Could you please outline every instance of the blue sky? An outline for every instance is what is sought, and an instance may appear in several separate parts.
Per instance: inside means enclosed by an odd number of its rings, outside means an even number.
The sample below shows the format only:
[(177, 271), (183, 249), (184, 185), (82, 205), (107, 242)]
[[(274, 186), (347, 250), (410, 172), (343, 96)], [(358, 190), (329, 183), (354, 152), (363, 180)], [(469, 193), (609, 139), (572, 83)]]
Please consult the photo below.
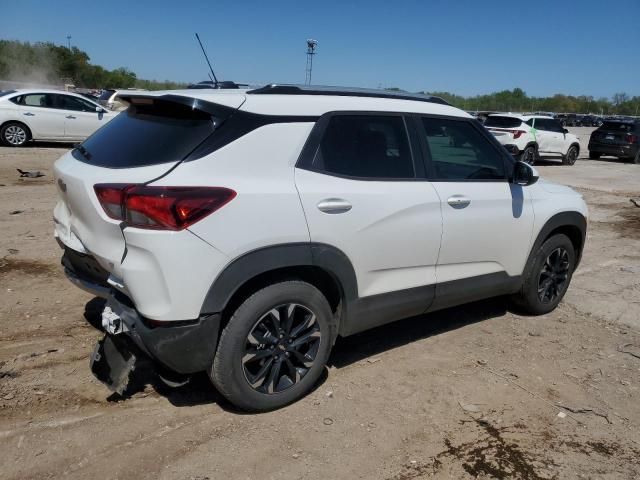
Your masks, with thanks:
[(640, 0), (582, 0), (532, 0), (332, 1), (223, 1), (105, 0), (99, 1), (35, 0), (0, 0), (0, 38), (66, 44), (66, 35), (72, 35), (72, 44), (89, 53), (92, 62), (110, 68), (126, 65), (142, 78), (196, 81), (206, 79), (206, 67), (193, 34), (198, 31), (221, 78), (254, 83), (280, 82), (300, 83), (304, 81), (306, 38), (315, 38), (320, 42), (314, 64), (313, 83), (370, 87), (398, 87), (412, 91), (448, 91), (466, 96), (520, 87), (532, 96), (559, 93), (609, 96), (622, 91), (640, 96)]

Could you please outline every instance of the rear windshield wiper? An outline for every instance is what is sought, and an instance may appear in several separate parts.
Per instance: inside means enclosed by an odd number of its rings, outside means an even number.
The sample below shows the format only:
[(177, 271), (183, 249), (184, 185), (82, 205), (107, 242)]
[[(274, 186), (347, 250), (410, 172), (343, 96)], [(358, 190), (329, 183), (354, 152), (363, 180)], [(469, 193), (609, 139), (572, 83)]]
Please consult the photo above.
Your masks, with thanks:
[(81, 144), (76, 144), (75, 146), (74, 144), (74, 149), (80, 152), (85, 158), (85, 159), (90, 160), (91, 156), (91, 153)]

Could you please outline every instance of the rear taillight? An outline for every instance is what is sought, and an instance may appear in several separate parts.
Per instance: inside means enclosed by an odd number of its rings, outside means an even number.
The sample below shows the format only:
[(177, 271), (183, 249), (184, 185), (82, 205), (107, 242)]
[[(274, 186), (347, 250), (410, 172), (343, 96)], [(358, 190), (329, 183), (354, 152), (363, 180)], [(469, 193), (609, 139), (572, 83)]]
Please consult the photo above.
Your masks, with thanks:
[(638, 136), (631, 134), (627, 134), (625, 139), (627, 143), (634, 144), (638, 142)]
[(518, 139), (521, 136), (526, 133), (526, 131), (520, 130), (516, 130), (512, 132), (513, 136), (514, 139)]
[(122, 221), (128, 226), (147, 229), (166, 230), (182, 230), (193, 224), (222, 207), (236, 196), (236, 192), (230, 189), (221, 187), (173, 187), (151, 186), (133, 184), (96, 184), (94, 189), (102, 207), (107, 215), (111, 218)]

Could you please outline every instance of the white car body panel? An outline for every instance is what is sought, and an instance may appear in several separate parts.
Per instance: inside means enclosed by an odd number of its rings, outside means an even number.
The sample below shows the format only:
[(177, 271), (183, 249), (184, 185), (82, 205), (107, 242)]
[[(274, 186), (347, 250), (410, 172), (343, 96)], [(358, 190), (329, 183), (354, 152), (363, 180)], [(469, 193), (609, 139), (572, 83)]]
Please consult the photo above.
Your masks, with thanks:
[[(346, 254), (354, 266), (358, 282), (359, 296), (364, 297), (393, 291), (434, 284), (436, 280), (435, 271), (442, 233), (440, 203), (437, 193), (429, 182), (364, 181), (341, 178), (296, 168), (296, 181), (309, 227), (311, 241), (335, 246)], [(326, 213), (318, 210), (318, 203), (328, 199), (346, 200), (353, 207), (348, 212), (337, 214)]]
[[(436, 272), (438, 282), (446, 282), (474, 276), (504, 271), (511, 276), (520, 275), (526, 262), (532, 238), (534, 215), (528, 188), (503, 182), (433, 182), (434, 186), (442, 200), (443, 231), (442, 244)], [(471, 201), (466, 208), (454, 208), (446, 201), (453, 196), (462, 196)]]

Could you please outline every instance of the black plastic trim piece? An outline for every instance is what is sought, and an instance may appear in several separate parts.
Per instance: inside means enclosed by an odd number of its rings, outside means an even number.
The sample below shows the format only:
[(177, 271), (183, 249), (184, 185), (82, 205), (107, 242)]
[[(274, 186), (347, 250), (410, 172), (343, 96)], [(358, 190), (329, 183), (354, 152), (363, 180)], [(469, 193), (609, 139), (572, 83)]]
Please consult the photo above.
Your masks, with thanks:
[(311, 243), (293, 243), (262, 248), (248, 253), (234, 260), (220, 273), (211, 286), (206, 296), (201, 309), (201, 314), (207, 314), (221, 312), (238, 289), (247, 281), (263, 273), (282, 268), (297, 266), (312, 266), (313, 262), (311, 247)]
[(510, 276), (503, 271), (451, 281), (436, 284), (435, 300), (427, 311), (430, 312), (468, 303), (497, 296), (515, 293), (521, 287), (522, 281), (521, 276)]
[(570, 226), (578, 228), (581, 234), (580, 248), (576, 249), (577, 256), (575, 269), (577, 268), (581, 260), (586, 237), (587, 224), (587, 220), (580, 212), (562, 212), (555, 215), (548, 219), (540, 231), (530, 251), (529, 258), (537, 252), (540, 247), (553, 231), (562, 227)]
[(247, 91), (247, 94), (259, 94), (304, 95), (343, 96), (380, 98), (406, 100), (426, 102), (451, 106), (448, 102), (439, 97), (429, 95), (371, 89), (342, 87), (322, 86), (282, 85), (270, 84), (257, 89)]
[(185, 161), (190, 161), (198, 159), (210, 154), (223, 147), (231, 143), (254, 130), (266, 125), (278, 123), (292, 123), (307, 122), (314, 123), (318, 121), (318, 116), (288, 116), (266, 115), (259, 114), (237, 110), (225, 120), (215, 132), (202, 142), (190, 155), (186, 157)]

